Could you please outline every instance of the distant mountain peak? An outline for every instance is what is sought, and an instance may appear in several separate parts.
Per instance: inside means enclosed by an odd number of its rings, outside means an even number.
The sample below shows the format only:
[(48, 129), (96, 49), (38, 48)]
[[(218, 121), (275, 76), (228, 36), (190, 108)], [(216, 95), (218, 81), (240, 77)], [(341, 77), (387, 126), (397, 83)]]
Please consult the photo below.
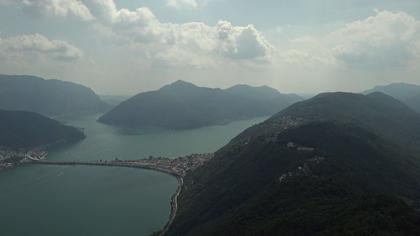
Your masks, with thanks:
[(401, 93), (408, 92), (410, 93), (414, 91), (420, 91), (420, 85), (412, 84), (403, 82), (399, 82), (397, 83), (393, 83), (386, 85), (380, 85), (376, 86), (372, 89), (364, 91), (363, 93), (365, 94), (377, 91), (388, 93)]
[(216, 88), (200, 87), (185, 81), (179, 80), (171, 84), (167, 85), (156, 91), (152, 91), (138, 94), (119, 105), (101, 117), (99, 121), (104, 123), (118, 126), (139, 127), (143, 127), (154, 126), (173, 129), (186, 129), (218, 124), (222, 124), (230, 121), (272, 115), (297, 101), (302, 100), (298, 97), (280, 94), (276, 89), (270, 89), (258, 88), (245, 85), (239, 85), (233, 88), (225, 89)]
[(59, 116), (76, 112), (87, 113), (94, 113), (104, 111), (108, 109), (108, 105), (101, 101), (99, 97), (95, 94), (93, 90), (85, 86), (72, 82), (53, 79), (47, 80), (39, 77), (27, 75), (4, 75), (0, 74), (0, 108), (6, 110), (18, 110), (35, 112), (47, 116)]
[(190, 82), (183, 80), (178, 80), (174, 82), (170, 85), (195, 85)]
[(267, 86), (263, 85), (265, 86), (253, 86), (245, 84), (239, 84), (235, 85), (227, 89), (227, 90), (234, 89), (263, 89), (268, 90), (275, 91), (279, 92), (277, 90), (271, 87)]
[(174, 82), (163, 87), (161, 88), (171, 88), (188, 87), (197, 87), (196, 85), (190, 82), (189, 82), (182, 80), (178, 80)]
[(403, 102), (413, 109), (418, 112), (420, 112), (420, 85), (406, 83), (400, 82), (402, 83), (394, 83), (387, 85), (385, 85), (377, 86), (372, 89), (364, 91), (363, 94), (370, 94), (374, 92), (381, 92), (391, 96)]
[(360, 98), (364, 97), (364, 95), (352, 93), (347, 92), (343, 92), (337, 91), (339, 92), (327, 92), (321, 93), (313, 97), (312, 100), (321, 99), (333, 99), (337, 97), (344, 98), (348, 98), (350, 99), (358, 97)]
[(234, 85), (230, 87), (231, 89), (234, 88), (249, 88), (254, 87), (246, 84), (236, 84), (238, 85)]
[(322, 93), (306, 101), (328, 101), (328, 104), (341, 103), (346, 102), (349, 104), (354, 103), (357, 101), (358, 103), (363, 102), (367, 102), (372, 101), (369, 99), (376, 99), (376, 101), (381, 101), (390, 105), (393, 104), (397, 104), (402, 105), (400, 101), (391, 96), (379, 91), (375, 91), (366, 95), (362, 94), (353, 93), (345, 92), (332, 92)]
[(397, 83), (393, 83), (386, 85), (379, 85), (374, 87), (377, 88), (392, 87), (409, 87), (413, 86), (418, 87), (419, 85), (412, 84), (403, 82), (395, 82)]
[(15, 79), (18, 80), (34, 80), (43, 81), (46, 80), (42, 78), (37, 76), (27, 75), (14, 75), (0, 74), (0, 79), (5, 80)]

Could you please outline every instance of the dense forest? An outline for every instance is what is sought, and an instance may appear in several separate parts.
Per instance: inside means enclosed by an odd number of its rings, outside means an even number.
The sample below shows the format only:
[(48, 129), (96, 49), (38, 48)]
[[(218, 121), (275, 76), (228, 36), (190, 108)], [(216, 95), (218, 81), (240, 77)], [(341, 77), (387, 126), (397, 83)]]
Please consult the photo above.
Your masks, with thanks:
[(420, 188), (420, 157), (414, 144), (418, 144), (420, 115), (398, 101), (384, 94), (376, 93), (367, 96), (355, 94), (339, 93), (320, 94), (309, 100), (298, 103), (277, 114), (265, 122), (248, 129), (219, 151), (209, 163), (186, 177), (179, 203), (180, 208), (174, 223), (166, 235), (416, 235), (420, 234), (420, 214), (414, 209), (419, 208)]

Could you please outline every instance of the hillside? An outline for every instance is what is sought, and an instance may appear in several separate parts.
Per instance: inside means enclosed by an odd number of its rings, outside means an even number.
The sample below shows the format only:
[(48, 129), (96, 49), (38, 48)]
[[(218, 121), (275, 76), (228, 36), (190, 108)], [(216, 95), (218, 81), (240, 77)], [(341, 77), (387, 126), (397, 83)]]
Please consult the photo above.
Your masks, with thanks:
[(100, 98), (89, 88), (73, 83), (56, 80), (45, 80), (41, 78), (32, 76), (24, 76), (0, 75), (0, 109), (9, 110), (18, 110), (35, 112), (47, 116), (58, 116), (73, 113), (93, 113), (105, 111), (108, 107), (107, 103), (102, 102)]
[(400, 102), (388, 96), (378, 93), (367, 96), (343, 93), (329, 93), (319, 95), (309, 100), (293, 105), (264, 122), (249, 129), (240, 135), (216, 153), (215, 157), (205, 166), (189, 174), (185, 179), (179, 201), (179, 209), (176, 219), (166, 235), (416, 235), (420, 234), (420, 214), (414, 210), (420, 207), (420, 155), (401, 145), (404, 140), (416, 144), (420, 126), (420, 116)]
[(16, 149), (21, 148), (28, 149), (61, 142), (72, 142), (85, 138), (83, 132), (73, 127), (67, 126), (62, 124), (57, 121), (50, 119), (38, 114), (30, 112), (14, 111), (8, 111), (0, 110), (0, 146), (5, 146), (9, 148)]
[(403, 83), (395, 83), (390, 85), (382, 86), (378, 86), (362, 93), (367, 94), (375, 92), (381, 92), (391, 96), (403, 102), (418, 112), (420, 112), (420, 85), (409, 84)]
[(141, 93), (133, 97), (122, 103), (106, 114), (99, 119), (100, 122), (117, 126), (136, 127), (148, 127), (152, 126), (175, 129), (185, 129), (217, 124), (221, 124), (235, 120), (252, 118), (271, 115), (301, 99), (296, 95), (287, 95), (279, 93), (278, 91), (267, 87), (252, 87), (244, 85), (235, 86), (226, 90), (198, 87), (188, 82), (178, 81), (155, 91)]
[(247, 130), (236, 138), (238, 140), (250, 136), (263, 135), (273, 135), (285, 128), (315, 121), (326, 121), (337, 120), (341, 122), (355, 124), (387, 138), (405, 148), (415, 149), (418, 152), (420, 148), (420, 115), (401, 102), (389, 96), (379, 92), (372, 93), (368, 95), (336, 92), (338, 93), (326, 93), (318, 95), (313, 98), (293, 105), (275, 115), (266, 122), (251, 128)]

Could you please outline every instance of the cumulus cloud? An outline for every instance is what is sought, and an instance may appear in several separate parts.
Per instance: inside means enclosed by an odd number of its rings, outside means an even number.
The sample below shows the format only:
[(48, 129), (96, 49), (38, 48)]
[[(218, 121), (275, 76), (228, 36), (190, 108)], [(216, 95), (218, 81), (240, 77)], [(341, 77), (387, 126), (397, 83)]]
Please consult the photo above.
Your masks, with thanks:
[[(76, 0), (72, 1), (62, 0), (19, 0), (20, 4), (25, 7), (42, 12), (44, 15), (65, 16), (71, 15), (79, 17), (83, 20), (90, 20), (101, 32), (128, 43), (133, 48), (137, 48), (151, 60), (155, 60), (162, 65), (169, 65), (201, 67), (212, 66), (217, 62), (224, 63), (222, 59), (231, 61), (268, 62), (274, 48), (253, 25), (243, 26), (236, 26), (227, 21), (220, 21), (214, 26), (198, 22), (180, 24), (160, 22), (151, 10), (146, 7), (140, 7), (134, 10), (118, 8), (113, 0)], [(168, 4), (177, 7), (188, 5), (195, 7), (205, 4), (206, 0), (178, 0), (168, 2)]]
[(189, 65), (196, 67), (202, 67), (213, 66), (229, 62), (249, 62), (253, 63), (270, 62), (272, 53), (275, 49), (252, 25), (244, 26), (235, 26), (226, 21), (220, 21), (214, 26), (210, 26), (203, 23), (169, 24), (160, 25), (159, 34), (153, 42), (161, 40), (156, 48), (156, 55), (151, 49), (151, 58), (158, 58), (161, 63), (165, 58), (171, 61), (166, 60), (164, 64)]
[(79, 0), (17, 0), (13, 1), (9, 0), (1, 0), (0, 4), (15, 4), (23, 8), (23, 9), (36, 15), (59, 16), (73, 16), (80, 19), (84, 21), (89, 21), (94, 19), (94, 18), (89, 9)]
[(151, 21), (155, 20), (155, 16), (148, 8), (144, 7), (140, 7), (133, 11), (124, 8), (118, 9), (114, 1), (115, 0), (84, 0), (85, 6), (90, 9), (91, 12), (100, 20), (105, 23), (120, 24), (147, 24)]
[(57, 60), (63, 61), (67, 61), (76, 60), (82, 57), (83, 54), (81, 50), (74, 46), (64, 41), (56, 40), (50, 40), (44, 36), (40, 34), (33, 34), (29, 35), (23, 35), (12, 37), (4, 38), (0, 38), (0, 57), (9, 59), (15, 57), (40, 57)]
[(280, 57), (286, 62), (290, 63), (316, 66), (316, 65), (352, 67), (360, 69), (372, 69), (398, 67), (406, 66), (417, 59), (420, 59), (420, 22), (410, 15), (404, 12), (376, 11), (374, 15), (362, 20), (351, 22), (323, 36), (306, 36), (291, 40), (289, 42), (288, 48), (280, 53)]
[(336, 31), (332, 32), (329, 36), (329, 41), (332, 46), (333, 53), (337, 59), (346, 63), (354, 65), (377, 66), (400, 66), (405, 64), (414, 58), (419, 56), (419, 49), (418, 44), (420, 41), (420, 22), (410, 15), (404, 12), (379, 11), (375, 16), (368, 17), (367, 19), (353, 22)]
[(213, 26), (198, 22), (193, 22), (181, 24), (168, 23), (160, 22), (150, 9), (145, 7), (141, 7), (134, 10), (123, 9), (118, 9), (113, 0), (85, 0), (86, 4), (95, 16), (114, 33), (140, 47), (142, 51), (146, 53), (150, 59), (154, 60), (161, 65), (168, 65), (202, 67), (214, 65), (216, 61), (223, 58), (235, 61), (242, 61), (246, 60), (251, 61), (265, 62), (269, 61), (271, 53), (274, 48), (253, 25), (243, 26), (235, 26), (226, 21), (220, 21), (217, 25)]
[(216, 27), (216, 31), (218, 35), (219, 44), (219, 48), (223, 54), (227, 57), (237, 59), (242, 59), (265, 58), (274, 48), (261, 34), (253, 25), (249, 25), (245, 27), (233, 26), (230, 22), (224, 21), (220, 21)]
[(166, 3), (167, 6), (170, 7), (177, 9), (194, 9), (200, 7), (201, 7), (207, 4), (208, 0), (167, 0)]

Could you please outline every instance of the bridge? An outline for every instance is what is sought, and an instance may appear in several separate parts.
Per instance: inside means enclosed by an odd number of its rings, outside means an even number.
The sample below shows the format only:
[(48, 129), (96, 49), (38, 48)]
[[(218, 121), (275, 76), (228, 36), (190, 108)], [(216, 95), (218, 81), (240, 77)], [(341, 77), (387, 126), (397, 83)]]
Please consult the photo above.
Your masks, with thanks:
[(33, 160), (32, 164), (51, 165), (77, 166), (94, 166), (117, 167), (122, 167), (137, 168), (149, 170), (157, 171), (172, 175), (175, 177), (182, 177), (185, 175), (184, 171), (179, 170), (174, 168), (170, 168), (166, 165), (156, 165), (148, 163), (145, 161), (88, 161), (55, 161), (37, 160)]

